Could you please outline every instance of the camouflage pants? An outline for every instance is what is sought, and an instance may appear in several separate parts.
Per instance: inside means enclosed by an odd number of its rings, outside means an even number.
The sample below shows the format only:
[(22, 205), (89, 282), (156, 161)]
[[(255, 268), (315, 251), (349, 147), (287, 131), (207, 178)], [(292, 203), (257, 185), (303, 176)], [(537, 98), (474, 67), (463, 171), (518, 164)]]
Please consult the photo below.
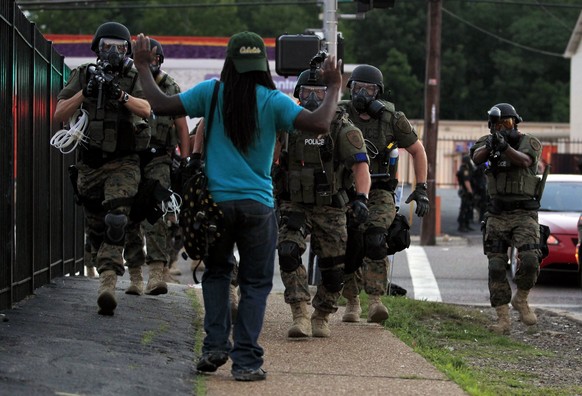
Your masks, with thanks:
[[(305, 215), (305, 225), (310, 232), (310, 241), (312, 249), (319, 259), (344, 257), (347, 240), (346, 210), (327, 206), (313, 206), (287, 202), (283, 202), (280, 207), (281, 213), (285, 215), (293, 212), (299, 212)], [(309, 302), (311, 298), (308, 286), (307, 272), (303, 262), (297, 269), (291, 272), (280, 271), (282, 280), (285, 287), (284, 297), (287, 304), (303, 301)], [(314, 308), (327, 313), (337, 312), (337, 300), (341, 292), (330, 292), (324, 285), (319, 285), (312, 302)], [(285, 241), (295, 242), (298, 246), (302, 255), (306, 249), (306, 241), (301, 231), (290, 229), (284, 221), (280, 228), (278, 245)], [(335, 262), (333, 266), (325, 270), (343, 272), (344, 263)]]
[[(165, 216), (161, 216), (152, 226), (146, 219), (140, 224), (134, 224), (126, 231), (126, 237), (124, 255), (128, 268), (133, 267), (139, 267), (145, 263), (162, 262), (166, 265), (169, 265), (168, 231), (168, 226), (165, 220)], [(170, 172), (171, 158), (169, 154), (155, 157), (143, 168), (142, 178), (160, 181), (161, 187), (170, 188)], [(144, 252), (144, 237), (147, 252)]]
[(486, 227), (484, 237), (485, 248), (488, 260), (488, 283), (490, 294), (490, 300), (492, 307), (508, 304), (511, 299), (511, 288), (507, 277), (508, 247), (514, 246), (518, 248), (518, 266), (515, 281), (519, 289), (528, 290), (534, 286), (538, 278), (541, 250), (535, 249), (519, 250), (520, 247), (531, 246), (539, 243), (540, 236), (537, 211), (525, 210), (516, 210), (509, 212), (504, 212), (500, 215), (486, 214)]
[[(365, 255), (361, 266), (358, 271), (345, 277), (342, 295), (347, 298), (352, 298), (358, 295), (362, 287), (368, 295), (385, 295), (388, 280), (389, 266), (389, 262), (387, 256), (379, 260), (373, 260)], [(370, 190), (368, 205), (369, 213), (368, 221), (363, 225), (364, 229), (368, 229), (372, 227), (380, 227), (387, 230), (395, 219), (396, 211), (393, 193), (379, 189)]]
[(85, 222), (87, 234), (96, 251), (94, 257), (98, 272), (100, 273), (106, 270), (114, 270), (119, 275), (124, 275), (124, 267), (122, 254), (123, 246), (114, 245), (107, 242), (104, 237), (106, 229), (104, 219), (109, 207), (119, 213), (129, 215), (130, 209), (130, 199), (134, 197), (137, 191), (141, 176), (140, 177), (139, 159), (137, 155), (129, 155), (108, 162), (97, 168), (92, 168), (82, 163), (78, 165), (79, 174), (77, 184), (81, 197), (93, 201), (103, 199), (102, 204), (106, 209), (102, 210), (97, 210), (85, 208)]

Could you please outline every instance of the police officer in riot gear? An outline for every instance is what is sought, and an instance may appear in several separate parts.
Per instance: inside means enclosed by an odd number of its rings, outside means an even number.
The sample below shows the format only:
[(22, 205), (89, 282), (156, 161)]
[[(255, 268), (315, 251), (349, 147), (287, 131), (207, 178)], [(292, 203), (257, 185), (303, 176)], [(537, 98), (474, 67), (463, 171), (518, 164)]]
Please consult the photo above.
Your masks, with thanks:
[[(388, 311), (380, 300), (380, 296), (386, 294), (389, 262), (387, 256), (388, 248), (386, 239), (387, 231), (396, 216), (394, 192), (398, 182), (394, 170), (391, 175), (388, 168), (391, 150), (404, 149), (412, 155), (417, 185), (405, 202), (416, 201), (416, 214), (421, 217), (428, 213), (430, 207), (427, 192), (427, 159), (423, 145), (418, 139), (416, 132), (404, 114), (396, 110), (394, 104), (378, 98), (385, 90), (381, 71), (372, 65), (360, 65), (355, 68), (347, 84), (351, 94), (351, 101), (340, 101), (340, 107), (348, 113), (350, 120), (361, 130), (369, 148), (374, 147), (374, 156), (370, 161), (370, 171), (372, 175), (372, 183), (368, 205), (370, 213), (368, 220), (360, 228), (359, 234), (363, 234), (362, 242), (358, 242), (358, 238), (350, 238), (347, 245), (363, 243), (362, 249), (358, 247), (353, 250), (364, 250), (364, 258), (359, 255), (350, 256), (349, 269), (342, 294), (348, 299), (343, 320), (349, 322), (358, 322), (361, 311), (359, 297), (360, 287), (358, 278), (361, 270), (363, 287), (369, 297), (368, 322), (382, 323), (388, 316)], [(359, 235), (355, 232), (349, 235)]]
[(122, 24), (108, 21), (97, 28), (91, 47), (98, 57), (95, 63), (82, 65), (73, 70), (66, 85), (59, 94), (54, 119), (58, 122), (67, 122), (78, 109), (82, 109), (88, 113), (87, 142), (86, 146), (79, 149), (77, 188), (83, 205), (89, 240), (96, 251), (96, 262), (100, 280), (98, 303), (100, 315), (113, 315), (116, 307), (115, 288), (117, 277), (124, 274), (124, 263), (122, 255), (126, 228), (130, 222), (129, 213), (141, 179), (138, 151), (144, 150), (149, 144), (150, 132), (147, 120), (150, 115), (150, 106), (144, 98), (139, 80), (131, 58), (131, 38), (129, 30)]
[[(143, 287), (142, 266), (145, 262), (148, 266), (149, 277), (144, 293), (151, 295), (167, 294), (167, 282), (177, 282), (169, 273), (170, 251), (172, 247), (168, 245), (168, 236), (171, 224), (171, 216), (176, 222), (174, 214), (165, 213), (153, 223), (146, 221), (134, 224), (128, 229), (124, 253), (130, 277), (131, 285), (126, 289), (125, 294), (140, 295), (144, 292)], [(151, 139), (148, 149), (139, 153), (142, 172), (142, 182), (154, 182), (166, 190), (171, 186), (170, 171), (176, 146), (179, 142), (181, 157), (186, 158), (190, 151), (190, 145), (188, 127), (185, 117), (163, 116), (153, 115), (149, 120), (151, 131)], [(156, 82), (162, 91), (170, 95), (181, 93), (180, 88), (173, 78), (160, 68), (164, 60), (163, 46), (156, 40), (150, 39), (151, 47), (156, 49), (156, 56), (150, 65), (150, 70)], [(147, 248), (144, 254), (144, 236)]]
[[(347, 236), (346, 211), (355, 222), (361, 223), (366, 220), (368, 212), (366, 205), (370, 183), (368, 164), (369, 159), (361, 132), (348, 120), (344, 112), (339, 111), (330, 128), (330, 134), (322, 138), (308, 136), (300, 132), (288, 135), (288, 142), (283, 148), (283, 170), (287, 183), (283, 191), (278, 191), (281, 219), (278, 249), (280, 272), (285, 288), (285, 301), (292, 306), (293, 323), (288, 332), (288, 337), (330, 337), (329, 315), (337, 311), (337, 301), (343, 285), (344, 256)], [(310, 69), (300, 73), (294, 93), (303, 107), (313, 111), (323, 102), (327, 88), (316, 73), (314, 79), (310, 79)], [(308, 287), (307, 273), (301, 258), (306, 249), (305, 237), (311, 233), (311, 245), (317, 257), (322, 280), (312, 301), (314, 310), (310, 320), (307, 307), (311, 299)], [(356, 199), (349, 206), (348, 190), (355, 186)]]
[[(509, 313), (509, 303), (519, 311), (521, 321), (527, 325), (537, 324), (537, 317), (530, 308), (527, 300), (529, 292), (536, 282), (542, 255), (538, 217), (539, 202), (544, 184), (536, 174), (542, 148), (540, 141), (533, 136), (519, 132), (517, 126), (522, 120), (512, 105), (507, 103), (498, 103), (489, 110), (489, 125), (491, 133), (480, 138), (471, 149), (471, 156), (474, 163), (478, 165), (489, 161), (490, 165), (487, 171), (489, 202), (488, 210), (485, 216), (484, 237), (484, 251), (488, 258), (490, 302), (497, 312), (498, 320), (491, 328), (494, 332), (501, 334), (509, 334), (511, 329)], [(516, 276), (517, 291), (513, 297), (506, 273), (506, 264), (508, 260), (508, 249), (511, 245), (517, 247), (519, 264)]]
[(459, 187), (459, 196), (461, 200), (458, 217), (458, 231), (463, 233), (473, 231), (471, 224), (473, 221), (473, 189), (472, 185), (473, 173), (473, 165), (469, 155), (464, 155), (462, 159), (462, 163), (456, 174)]

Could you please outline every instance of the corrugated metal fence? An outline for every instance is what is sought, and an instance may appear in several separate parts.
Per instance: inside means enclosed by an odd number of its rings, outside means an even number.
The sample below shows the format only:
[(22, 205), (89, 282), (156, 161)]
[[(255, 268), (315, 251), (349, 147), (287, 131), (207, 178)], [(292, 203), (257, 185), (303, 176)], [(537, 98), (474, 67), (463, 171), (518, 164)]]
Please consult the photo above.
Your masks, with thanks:
[(83, 223), (81, 207), (75, 206), (72, 189), (69, 182), (67, 169), (75, 160), (74, 155), (65, 156), (50, 147), (49, 141), (53, 131), (51, 124), (57, 96), (68, 76), (69, 70), (65, 65), (63, 58), (41, 34), (34, 24), (30, 23), (13, 1), (0, 2), (0, 84), (0, 188), (2, 199), (0, 217), (0, 309), (5, 309), (32, 294), (36, 288), (48, 283), (56, 277), (75, 273), (83, 269)]

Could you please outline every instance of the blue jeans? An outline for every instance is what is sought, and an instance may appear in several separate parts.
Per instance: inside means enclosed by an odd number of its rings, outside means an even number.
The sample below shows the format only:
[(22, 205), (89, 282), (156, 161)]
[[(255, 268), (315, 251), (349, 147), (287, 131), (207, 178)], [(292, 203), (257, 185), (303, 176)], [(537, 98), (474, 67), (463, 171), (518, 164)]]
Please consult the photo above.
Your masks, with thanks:
[[(205, 269), (202, 279), (202, 287), (205, 310), (204, 327), (206, 334), (201, 352), (223, 351), (228, 352), (233, 362), (232, 370), (257, 369), (262, 366), (264, 350), (257, 342), (263, 325), (267, 299), (273, 284), (275, 252), (278, 235), (278, 229), (274, 209), (253, 200), (237, 200), (217, 203), (224, 214), (226, 229), (220, 241), (209, 250), (209, 255), (205, 260)], [(238, 276), (240, 298), (233, 335), (233, 346), (229, 339), (231, 324), (229, 296), (229, 285), (234, 262), (233, 250), (236, 243), (240, 257)]]

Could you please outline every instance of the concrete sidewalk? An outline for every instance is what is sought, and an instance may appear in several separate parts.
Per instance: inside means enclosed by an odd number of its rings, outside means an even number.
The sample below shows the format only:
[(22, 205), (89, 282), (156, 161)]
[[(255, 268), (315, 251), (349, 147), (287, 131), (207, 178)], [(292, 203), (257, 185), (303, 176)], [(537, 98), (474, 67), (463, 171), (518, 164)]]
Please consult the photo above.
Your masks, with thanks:
[(265, 363), (263, 367), (268, 373), (267, 381), (242, 383), (232, 380), (229, 362), (214, 374), (205, 376), (208, 395), (274, 396), (289, 395), (419, 395), (466, 395), (461, 389), (410, 348), (378, 324), (358, 323), (342, 323), (343, 306), (332, 317), (330, 325), (332, 333), (331, 338), (290, 339), (286, 337), (288, 327), (291, 323), (291, 312), (281, 293), (272, 293), (268, 301), (266, 318), (260, 342), (265, 350)]
[[(96, 303), (98, 280), (84, 277), (64, 277), (36, 290), (35, 295), (20, 303), (13, 309), (0, 312), (0, 394), (13, 396), (48, 395), (196, 395), (196, 381), (194, 344), (196, 339), (203, 336), (202, 317), (193, 307), (194, 300), (202, 301), (201, 290), (186, 284), (171, 284), (169, 294), (160, 296), (129, 296), (122, 291), (129, 285), (127, 274), (117, 283), (118, 306), (113, 317), (98, 316)], [(378, 324), (349, 324), (341, 322), (343, 307), (333, 316), (331, 339), (287, 340), (286, 332), (291, 320), (290, 310), (280, 292), (273, 292), (268, 302), (267, 314), (261, 341), (266, 353), (264, 369), (269, 373), (266, 381), (243, 383), (235, 381), (230, 374), (230, 362), (211, 375), (204, 375), (207, 395), (328, 395), (351, 394), (374, 395), (423, 395), (427, 394), (460, 395), (465, 394), (460, 388)], [(182, 276), (191, 278), (191, 272)]]

